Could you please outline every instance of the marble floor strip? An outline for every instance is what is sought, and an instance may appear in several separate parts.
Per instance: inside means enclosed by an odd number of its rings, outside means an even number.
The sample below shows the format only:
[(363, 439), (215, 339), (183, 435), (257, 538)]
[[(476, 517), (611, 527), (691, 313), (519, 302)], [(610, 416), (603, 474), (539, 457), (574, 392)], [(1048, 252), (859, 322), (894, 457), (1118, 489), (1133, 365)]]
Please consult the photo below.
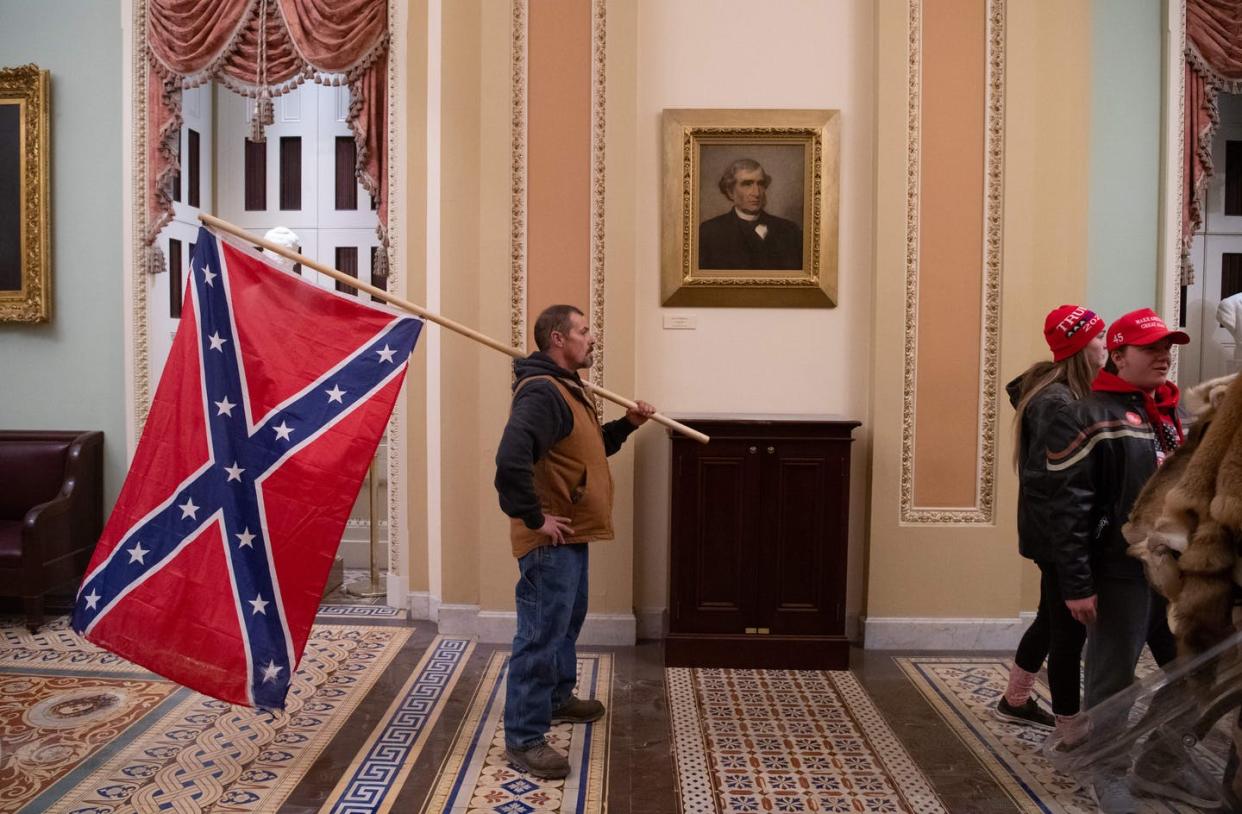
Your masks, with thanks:
[(324, 814), (386, 814), (431, 733), (475, 646), (470, 639), (437, 636), (431, 643), (406, 683), (397, 693), (392, 703), (321, 809)]

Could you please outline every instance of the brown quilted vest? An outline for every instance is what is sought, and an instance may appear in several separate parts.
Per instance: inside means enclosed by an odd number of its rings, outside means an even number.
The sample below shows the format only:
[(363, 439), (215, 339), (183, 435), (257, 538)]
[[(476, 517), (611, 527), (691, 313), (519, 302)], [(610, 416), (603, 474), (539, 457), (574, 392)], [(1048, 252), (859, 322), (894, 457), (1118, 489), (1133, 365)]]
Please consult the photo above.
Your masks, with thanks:
[[(569, 518), (569, 525), (575, 531), (566, 542), (580, 543), (612, 539), (614, 535), (611, 520), (614, 487), (606, 458), (601, 427), (596, 413), (588, 404), (581, 390), (552, 376), (534, 376), (522, 381), (514, 391), (515, 396), (527, 383), (540, 379), (551, 381), (560, 391), (573, 416), (573, 430), (557, 443), (533, 466), (534, 485), (543, 513)], [(520, 518), (511, 518), (510, 536), (514, 556), (519, 558), (539, 546), (550, 544), (550, 538), (526, 527)]]

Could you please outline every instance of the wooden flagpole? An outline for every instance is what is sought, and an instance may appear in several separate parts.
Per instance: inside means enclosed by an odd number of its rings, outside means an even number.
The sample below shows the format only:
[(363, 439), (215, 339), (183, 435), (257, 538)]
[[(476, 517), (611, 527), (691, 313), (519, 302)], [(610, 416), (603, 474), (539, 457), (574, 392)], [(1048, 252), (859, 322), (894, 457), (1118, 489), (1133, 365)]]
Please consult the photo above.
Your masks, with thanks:
[[(206, 213), (199, 213), (199, 219), (208, 226), (233, 235), (252, 245), (256, 245), (320, 272), (342, 283), (369, 294), (372, 298), (409, 312), (516, 359), (527, 358), (523, 352), (452, 320), (431, 312), (416, 304), (398, 297), (284, 247), (256, 236), (229, 222)], [(701, 443), (709, 443), (710, 437), (658, 412), (649, 418)], [(585, 387), (591, 392), (628, 409), (638, 407), (634, 401), (589, 382), (584, 382)]]

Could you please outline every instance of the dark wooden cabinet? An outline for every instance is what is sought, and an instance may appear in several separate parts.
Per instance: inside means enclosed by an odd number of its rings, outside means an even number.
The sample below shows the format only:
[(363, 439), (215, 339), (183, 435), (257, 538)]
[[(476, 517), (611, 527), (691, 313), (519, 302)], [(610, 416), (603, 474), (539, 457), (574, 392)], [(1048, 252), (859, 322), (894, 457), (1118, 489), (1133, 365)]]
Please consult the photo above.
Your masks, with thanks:
[(707, 446), (683, 437), (672, 435), (669, 635), (666, 640), (666, 663), (673, 666), (777, 667), (803, 669), (847, 669), (848, 645), (844, 630), (851, 436), (859, 421), (809, 416), (740, 416), (736, 417), (679, 417), (683, 422), (713, 437)]

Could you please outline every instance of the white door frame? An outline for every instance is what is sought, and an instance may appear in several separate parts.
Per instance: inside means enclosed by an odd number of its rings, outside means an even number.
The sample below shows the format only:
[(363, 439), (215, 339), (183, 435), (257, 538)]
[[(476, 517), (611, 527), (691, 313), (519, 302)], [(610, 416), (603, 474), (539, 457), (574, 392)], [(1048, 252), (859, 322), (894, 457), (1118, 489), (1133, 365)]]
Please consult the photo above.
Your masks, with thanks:
[[(121, 0), (123, 39), (123, 162), (128, 171), (123, 173), (123, 321), (127, 460), (133, 456), (156, 384), (150, 375), (151, 329), (148, 306), (152, 285), (151, 276), (143, 265), (146, 254), (141, 232), (146, 222), (146, 170), (144, 145), (148, 125), (146, 103), (146, 0)], [(399, 180), (406, 163), (399, 149), (405, 116), (403, 39), (407, 9), (396, 0), (388, 0), (389, 53), (388, 66), (388, 216), (386, 225), (390, 243), (389, 290), (401, 297), (405, 295), (405, 281), (397, 261), (401, 199), (392, 193), (403, 188)], [(409, 557), (404, 500), (407, 460), (405, 438), (406, 393), (401, 390), (388, 429), (389, 444), (398, 453), (389, 455), (387, 516), (389, 526), (388, 603), (397, 607), (408, 606)]]

